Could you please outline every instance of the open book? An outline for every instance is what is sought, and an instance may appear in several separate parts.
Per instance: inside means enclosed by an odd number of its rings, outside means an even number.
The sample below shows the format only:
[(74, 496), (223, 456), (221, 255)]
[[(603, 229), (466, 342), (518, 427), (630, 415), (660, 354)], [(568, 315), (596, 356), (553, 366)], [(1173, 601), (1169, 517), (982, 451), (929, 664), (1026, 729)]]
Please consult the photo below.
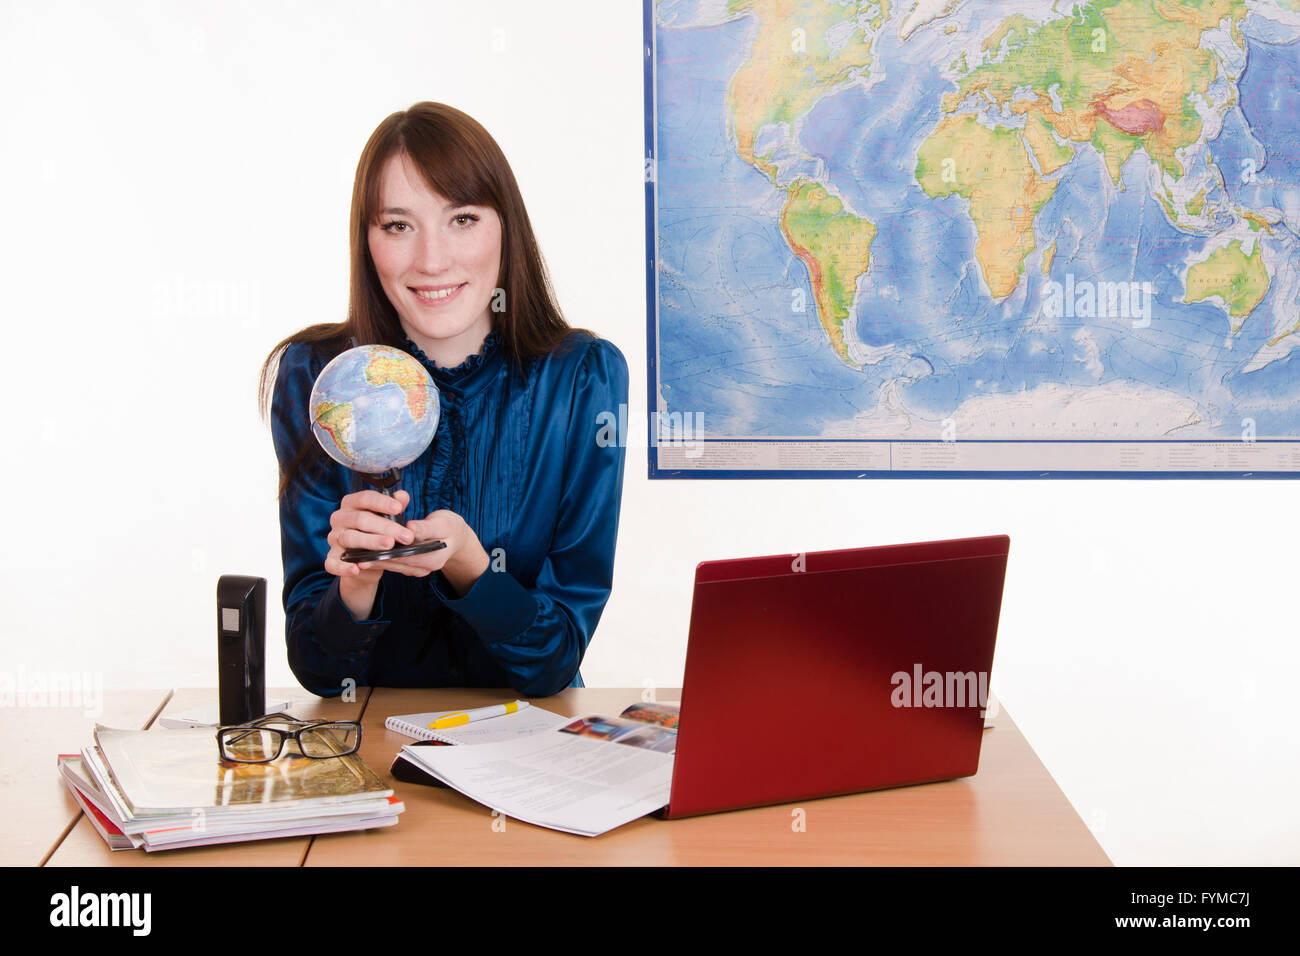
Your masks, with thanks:
[(569, 719), (557, 727), (506, 741), (465, 746), (430, 746), (425, 742), (405, 746), (398, 757), (438, 780), (507, 817), (584, 836), (595, 836), (667, 806), (670, 794), (678, 715), (678, 705), (643, 703), (628, 707), (617, 719), (588, 714)]

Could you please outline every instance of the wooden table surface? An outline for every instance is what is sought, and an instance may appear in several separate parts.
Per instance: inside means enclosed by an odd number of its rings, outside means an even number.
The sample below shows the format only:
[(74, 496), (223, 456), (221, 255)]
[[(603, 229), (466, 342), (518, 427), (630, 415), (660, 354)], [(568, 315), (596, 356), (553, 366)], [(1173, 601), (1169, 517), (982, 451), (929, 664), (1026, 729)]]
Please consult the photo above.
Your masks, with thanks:
[(0, 770), (0, 785), (5, 811), (0, 817), (0, 865), (41, 865), (81, 815), (80, 807), (64, 784), (57, 765), (58, 754), (76, 754), (89, 742), (95, 721), (114, 727), (147, 728), (171, 695), (165, 690), (104, 693), (101, 700), (88, 700), (89, 706), (52, 707), (38, 706), (9, 706), (0, 708), (0, 733), (9, 746)]
[[(298, 865), (319, 866), (420, 865), (1111, 865), (1109, 860), (1004, 709), (984, 736), (978, 774), (958, 780), (668, 821), (647, 817), (591, 839), (504, 819), (453, 790), (394, 781), (388, 769), (407, 738), (383, 727), (391, 715), (485, 705), (514, 698), (511, 691), (461, 688), (428, 690), (361, 688), (354, 703), (318, 699), (300, 689), (267, 692), (294, 700), (294, 715), (363, 720), (362, 756), (404, 800), (406, 808), (395, 828), (150, 853), (141, 850), (111, 852), (65, 790), (54, 765), (57, 752), (74, 752), (88, 740), (93, 721), (71, 715), (43, 722), (31, 713), (3, 713), (5, 729), (24, 734), (19, 773), (2, 780), (8, 803), (6, 855), (0, 862), (34, 865), (48, 855), (47, 865)], [(215, 690), (136, 692), (111, 699), (100, 722), (108, 723), (115, 707), (120, 726), (156, 726), (155, 715), (215, 703)], [(640, 699), (641, 690), (585, 688), (534, 701), (534, 705), (567, 715), (590, 712), (613, 715)], [(659, 689), (659, 700), (678, 700), (679, 690)]]

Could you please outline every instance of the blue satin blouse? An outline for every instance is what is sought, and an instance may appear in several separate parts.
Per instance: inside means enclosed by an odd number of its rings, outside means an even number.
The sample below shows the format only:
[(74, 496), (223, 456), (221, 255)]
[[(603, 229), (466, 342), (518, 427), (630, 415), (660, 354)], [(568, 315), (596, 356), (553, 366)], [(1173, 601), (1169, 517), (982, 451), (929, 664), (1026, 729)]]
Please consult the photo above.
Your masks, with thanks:
[[(356, 620), (340, 599), (338, 579), (324, 570), (330, 517), (346, 494), (365, 486), (349, 470), (327, 458), (323, 466), (304, 469), (281, 497), (280, 514), (288, 660), (302, 686), (321, 696), (339, 695), (349, 678), (357, 686), (509, 686), (526, 696), (546, 696), (582, 683), (578, 669), (610, 593), (625, 460), (624, 438), (617, 425), (628, 399), (628, 368), (622, 353), (611, 342), (576, 332), (552, 354), (528, 362), (522, 375), (512, 367), (492, 331), (480, 352), (453, 369), (440, 368), (408, 339), (404, 347), (428, 369), (440, 391), (441, 415), (431, 448), (403, 470), (401, 485), (411, 496), (404, 518), (422, 518), (441, 508), (459, 513), (476, 533), (493, 563), (462, 598), (439, 571), (421, 579), (389, 571), (381, 578), (371, 620)], [(281, 470), (287, 467), (309, 432), (309, 396), (316, 377), (330, 358), (306, 343), (294, 343), (282, 355), (272, 400), (272, 435)]]

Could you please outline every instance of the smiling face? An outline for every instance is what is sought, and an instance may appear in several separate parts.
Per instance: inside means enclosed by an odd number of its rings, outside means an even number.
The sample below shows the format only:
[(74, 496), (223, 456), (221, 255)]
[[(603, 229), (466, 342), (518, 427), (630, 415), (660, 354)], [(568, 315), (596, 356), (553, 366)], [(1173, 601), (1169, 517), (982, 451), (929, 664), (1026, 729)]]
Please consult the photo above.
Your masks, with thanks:
[(407, 155), (399, 152), (387, 161), (381, 174), (378, 219), (369, 226), (368, 243), (375, 270), (407, 336), (441, 367), (453, 367), (478, 351), (492, 326), (491, 302), (498, 283), (502, 236), (501, 219), (490, 206), (456, 205), (429, 189)]

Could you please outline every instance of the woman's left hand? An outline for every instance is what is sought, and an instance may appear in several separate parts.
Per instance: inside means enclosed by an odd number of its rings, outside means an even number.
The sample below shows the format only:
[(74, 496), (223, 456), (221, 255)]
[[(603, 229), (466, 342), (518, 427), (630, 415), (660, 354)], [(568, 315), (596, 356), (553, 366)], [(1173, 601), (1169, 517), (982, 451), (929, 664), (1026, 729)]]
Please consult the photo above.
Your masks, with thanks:
[(425, 519), (408, 521), (406, 526), (414, 535), (415, 542), (442, 540), (447, 544), (445, 548), (423, 554), (377, 562), (367, 562), (360, 565), (364, 569), (373, 567), (410, 576), (424, 577), (440, 569), (457, 593), (463, 596), (489, 567), (490, 559), (474, 531), (460, 515), (447, 509), (430, 513)]

